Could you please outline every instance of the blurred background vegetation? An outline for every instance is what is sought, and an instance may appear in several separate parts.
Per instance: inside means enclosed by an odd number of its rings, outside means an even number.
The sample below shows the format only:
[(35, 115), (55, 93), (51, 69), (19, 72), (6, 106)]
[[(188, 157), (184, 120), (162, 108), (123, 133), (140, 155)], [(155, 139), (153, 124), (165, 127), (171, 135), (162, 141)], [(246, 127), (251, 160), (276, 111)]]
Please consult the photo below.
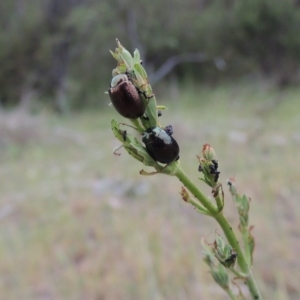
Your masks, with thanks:
[(143, 177), (138, 174), (142, 166), (121, 150), (121, 157), (114, 156), (111, 150), (119, 144), (110, 130), (110, 119), (124, 120), (109, 106), (109, 97), (103, 93), (109, 88), (112, 68), (117, 64), (108, 51), (116, 48), (115, 37), (129, 50), (139, 49), (159, 104), (169, 107), (160, 119), (162, 125), (173, 124), (175, 138), (180, 146), (180, 161), (184, 169), (202, 189), (196, 156), (204, 143), (210, 143), (217, 152), (226, 199), (225, 212), (235, 227), (239, 223), (226, 186), (226, 179), (235, 175), (239, 191), (251, 197), (250, 223), (255, 226), (253, 233), (257, 242), (254, 258), (254, 270), (266, 299), (300, 300), (299, 274), (300, 266), (299, 150), (300, 144), (300, 0), (175, 0), (171, 1), (103, 0), (0, 0), (0, 229), (0, 299), (92, 299), (99, 300), (122, 299), (165, 300), (200, 299), (226, 300), (226, 295), (214, 283), (202, 258), (201, 237), (211, 242), (218, 228), (210, 219), (200, 215), (179, 198), (180, 184), (174, 178), (163, 176)]
[(31, 0), (2, 0), (0, 6), (0, 36), (1, 40), (0, 57), (0, 102), (5, 108), (20, 104), (27, 105), (30, 99), (38, 99), (39, 103), (47, 103), (59, 111), (91, 105), (103, 105), (103, 91), (109, 87), (111, 69), (115, 65), (107, 49), (115, 49), (116, 36), (129, 51), (139, 48), (152, 83), (161, 82), (161, 79), (170, 79), (179, 81), (188, 78), (197, 82), (216, 83), (222, 80), (234, 80), (243, 76), (264, 77), (280, 87), (299, 83), (300, 77), (299, 65), (300, 59), (300, 0), (257, 0), (247, 1), (225, 0), (191, 0), (187, 1), (175, 0), (171, 3), (161, 0), (151, 2), (131, 0), (126, 1), (120, 0), (103, 1), (91, 0), (49, 0), (45, 1)]

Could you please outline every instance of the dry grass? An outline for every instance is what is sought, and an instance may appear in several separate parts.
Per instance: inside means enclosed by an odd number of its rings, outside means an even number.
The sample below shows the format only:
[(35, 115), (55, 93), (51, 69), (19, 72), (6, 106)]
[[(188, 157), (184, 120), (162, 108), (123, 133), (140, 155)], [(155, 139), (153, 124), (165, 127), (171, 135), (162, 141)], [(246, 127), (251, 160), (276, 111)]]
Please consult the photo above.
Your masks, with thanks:
[[(206, 266), (202, 261), (201, 236), (212, 240), (217, 226), (208, 218), (196, 213), (191, 207), (179, 199), (180, 183), (174, 178), (159, 175), (152, 177), (142, 177), (137, 172), (143, 167), (123, 152), (120, 157), (114, 156), (111, 151), (118, 143), (111, 134), (109, 127), (111, 117), (119, 118), (113, 110), (70, 115), (61, 118), (45, 114), (33, 117), (18, 113), (1, 113), (0, 124), (0, 177), (0, 248), (1, 266), (0, 287), (1, 299), (141, 299), (146, 300), (227, 299), (226, 295), (213, 282)], [(212, 144), (218, 154), (222, 181), (225, 185), (227, 177), (235, 176), (240, 190), (252, 197), (251, 218), (257, 243), (256, 247), (254, 272), (257, 276), (266, 299), (300, 299), (300, 290), (298, 282), (300, 265), (298, 255), (300, 248), (300, 209), (298, 204), (300, 193), (299, 177), (300, 113), (299, 91), (290, 90), (280, 94), (256, 86), (239, 88), (202, 89), (196, 100), (193, 88), (180, 94), (175, 94), (161, 120), (164, 125), (171, 123), (175, 131), (174, 135), (181, 146), (181, 164), (196, 182), (199, 176), (196, 156), (205, 142)], [(235, 225), (238, 221), (230, 197), (226, 191), (226, 213)]]

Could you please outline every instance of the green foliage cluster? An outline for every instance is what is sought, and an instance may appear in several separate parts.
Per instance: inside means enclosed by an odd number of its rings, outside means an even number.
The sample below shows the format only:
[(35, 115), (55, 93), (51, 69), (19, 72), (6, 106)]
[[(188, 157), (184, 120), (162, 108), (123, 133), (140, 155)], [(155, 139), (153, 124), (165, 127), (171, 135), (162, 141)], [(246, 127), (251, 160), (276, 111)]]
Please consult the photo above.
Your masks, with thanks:
[(300, 27), (300, 2), (289, 0), (285, 1), (277, 0), (255, 0), (253, 1), (237, 1), (235, 7), (235, 19), (232, 24), (233, 34), (230, 39), (233, 46), (237, 53), (250, 58), (260, 69), (265, 74), (270, 76), (273, 72), (278, 75), (278, 83), (282, 85), (295, 81), (295, 77), (296, 73), (299, 68), (300, 54), (300, 37), (299, 33)]
[[(87, 0), (49, 0), (45, 1), (31, 0), (26, 1), (2, 0), (0, 6), (0, 103), (7, 107), (25, 101), (27, 94), (33, 92), (37, 98), (61, 111), (73, 107), (79, 108), (88, 104), (101, 104), (102, 93), (109, 88), (109, 74), (113, 64), (107, 48), (114, 48), (116, 36), (123, 41), (124, 45), (131, 51), (138, 48), (151, 77), (151, 70), (157, 70), (165, 61), (173, 56), (186, 53), (205, 53), (208, 62), (201, 64), (181, 64), (171, 71), (180, 78), (188, 74), (204, 80), (216, 80), (224, 77), (233, 78), (249, 72), (258, 71), (269, 77), (274, 77), (279, 84), (288, 84), (296, 81), (300, 57), (300, 2), (295, 0), (216, 0), (212, 1), (202, 0), (192, 0), (188, 1), (174, 0), (171, 5), (168, 1), (158, 0), (149, 2), (133, 0), (124, 1), (116, 0), (105, 1)], [(215, 56), (225, 60), (227, 68), (221, 73), (213, 62)]]

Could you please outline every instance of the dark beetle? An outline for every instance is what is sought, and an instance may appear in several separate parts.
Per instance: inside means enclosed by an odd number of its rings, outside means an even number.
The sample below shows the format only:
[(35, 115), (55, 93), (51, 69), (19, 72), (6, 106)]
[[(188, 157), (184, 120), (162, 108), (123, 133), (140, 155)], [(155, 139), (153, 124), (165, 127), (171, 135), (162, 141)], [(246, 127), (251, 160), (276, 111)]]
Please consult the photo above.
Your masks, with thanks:
[(128, 78), (126, 74), (119, 74), (113, 78), (111, 83), (111, 87), (108, 92), (113, 105), (115, 108), (123, 117), (131, 119), (136, 119), (140, 117), (144, 114), (145, 110), (145, 105), (142, 99), (138, 90)]
[(165, 130), (159, 127), (151, 127), (146, 130), (142, 135), (143, 136), (142, 141), (143, 141), (150, 156), (156, 161), (162, 163), (168, 164), (174, 161), (179, 159), (179, 146), (175, 139)]

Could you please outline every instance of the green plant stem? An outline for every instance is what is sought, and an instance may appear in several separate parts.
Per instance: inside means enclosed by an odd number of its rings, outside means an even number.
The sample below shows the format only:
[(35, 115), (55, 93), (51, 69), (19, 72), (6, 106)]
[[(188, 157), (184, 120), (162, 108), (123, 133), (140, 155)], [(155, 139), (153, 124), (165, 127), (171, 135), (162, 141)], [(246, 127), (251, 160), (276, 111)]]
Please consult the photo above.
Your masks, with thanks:
[(227, 239), (229, 244), (234, 248), (238, 255), (237, 260), (239, 266), (242, 272), (247, 275), (246, 280), (249, 290), (251, 295), (254, 300), (262, 300), (262, 297), (256, 283), (250, 267), (245, 258), (239, 243), (231, 226), (228, 221), (225, 217), (222, 212), (219, 212), (216, 206), (202, 193), (186, 175), (182, 169), (178, 168), (174, 174), (183, 184), (200, 202), (208, 211), (212, 217), (216, 220), (222, 229)]
[(235, 268), (230, 268), (230, 270), (236, 277), (236, 278), (244, 280), (247, 279), (247, 275), (239, 271)]
[(228, 290), (225, 290), (229, 296), (231, 300), (237, 300), (236, 296), (234, 294), (231, 289), (226, 289)]
[(245, 247), (245, 253), (246, 259), (249, 265), (250, 264), (251, 266), (252, 262), (251, 255), (251, 251), (248, 245), (249, 237), (248, 231), (244, 230), (242, 230), (242, 234), (243, 240)]
[(258, 300), (262, 300), (262, 297), (256, 283), (250, 267), (246, 260), (244, 255), (241, 249), (239, 242), (236, 237), (231, 226), (226, 218), (223, 214), (224, 213), (219, 213), (219, 214), (212, 216), (212, 217), (216, 219), (223, 231), (230, 245), (234, 248), (238, 255), (237, 260), (238, 264), (240, 268), (243, 273), (247, 274), (246, 280), (250, 293), (251, 294), (253, 299)]
[(199, 200), (202, 205), (206, 208), (211, 215), (214, 215), (218, 213), (218, 210), (216, 206), (194, 185), (186, 175), (180, 166), (176, 169), (176, 173), (174, 174), (183, 184), (192, 194), (195, 198)]
[(130, 120), (132, 123), (140, 133), (141, 133), (145, 131), (144, 129), (140, 124), (138, 120), (139, 119), (130, 119)]

